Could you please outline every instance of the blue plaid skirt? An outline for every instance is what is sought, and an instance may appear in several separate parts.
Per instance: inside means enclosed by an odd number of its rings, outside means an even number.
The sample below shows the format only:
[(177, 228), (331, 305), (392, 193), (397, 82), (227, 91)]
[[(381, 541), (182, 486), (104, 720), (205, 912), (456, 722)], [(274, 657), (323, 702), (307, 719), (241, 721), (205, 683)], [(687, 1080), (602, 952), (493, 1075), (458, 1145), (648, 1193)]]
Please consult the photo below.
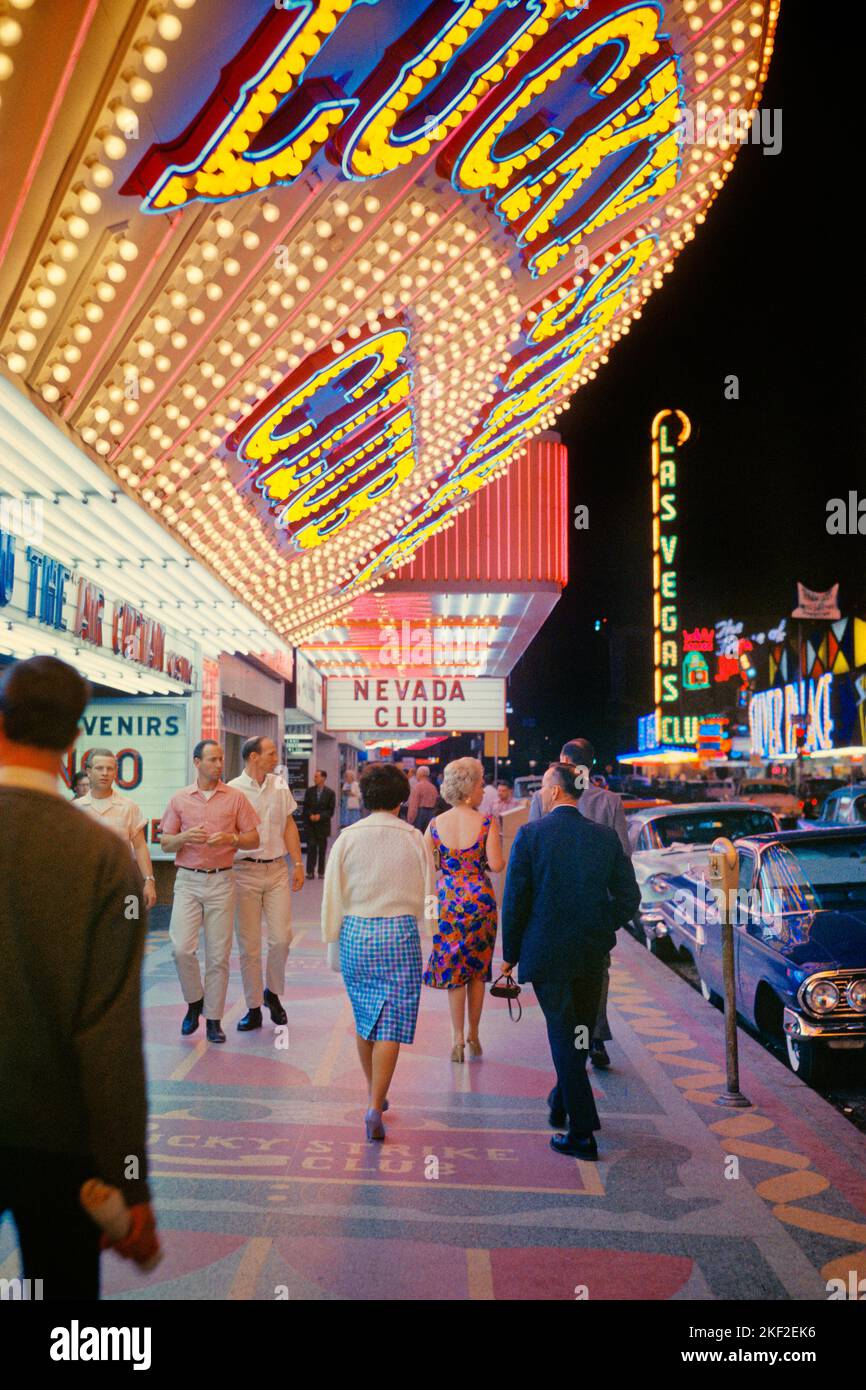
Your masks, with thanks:
[(411, 1043), (414, 1039), (420, 997), (422, 961), (419, 935), (415, 916), (365, 918), (349, 914), (343, 918), (339, 941), (341, 970), (354, 1014), (357, 1033), (368, 1040), (386, 1040)]

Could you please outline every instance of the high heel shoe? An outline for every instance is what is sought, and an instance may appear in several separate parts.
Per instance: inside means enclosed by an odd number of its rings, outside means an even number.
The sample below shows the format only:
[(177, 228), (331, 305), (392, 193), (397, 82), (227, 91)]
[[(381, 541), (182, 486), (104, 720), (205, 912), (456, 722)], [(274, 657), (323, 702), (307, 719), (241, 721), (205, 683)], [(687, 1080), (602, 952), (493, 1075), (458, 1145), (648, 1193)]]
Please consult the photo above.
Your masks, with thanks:
[(366, 1137), (368, 1142), (381, 1141), (385, 1140), (385, 1130), (382, 1121), (382, 1111), (371, 1109), (366, 1112), (365, 1117)]
[(468, 1044), (471, 1057), (476, 1058), (483, 1056), (483, 1050), (479, 1039), (472, 1039), (468, 1039)]
[(464, 1063), (464, 1044), (460, 1043), (453, 1046), (450, 1059), (452, 1063)]

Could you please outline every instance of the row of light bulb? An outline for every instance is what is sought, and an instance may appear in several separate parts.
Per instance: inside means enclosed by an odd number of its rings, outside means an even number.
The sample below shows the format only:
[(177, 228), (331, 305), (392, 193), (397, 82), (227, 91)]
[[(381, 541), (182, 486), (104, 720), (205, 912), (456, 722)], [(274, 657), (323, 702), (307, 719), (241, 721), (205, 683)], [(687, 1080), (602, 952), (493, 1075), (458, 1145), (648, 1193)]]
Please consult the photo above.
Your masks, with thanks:
[[(80, 245), (90, 234), (91, 226), (87, 219), (102, 210), (102, 192), (114, 182), (113, 170), (102, 159), (116, 162), (126, 157), (127, 144), (115, 126), (128, 131), (138, 119), (135, 113), (116, 96), (109, 101), (108, 112), (96, 132), (101, 152), (87, 155), (71, 191), (76, 203), (62, 211), (49, 236), (49, 251), (40, 265), (40, 273), (30, 286), (33, 301), (26, 312), (26, 323), (15, 330), (15, 351), (7, 357), (11, 370), (23, 375), (28, 369), (28, 357), (38, 346), (36, 335), (48, 326), (48, 313), (57, 303), (57, 290), (67, 282), (70, 267), (80, 254)], [(72, 327), (73, 343), (60, 343), (58, 355), (49, 357), (45, 369), (48, 378), (42, 386), (43, 397), (53, 405), (60, 397), (60, 388), (71, 380), (71, 368), (81, 360), (80, 346), (88, 343), (92, 335), (90, 324), (102, 320), (102, 305), (114, 301), (117, 287), (127, 278), (127, 265), (137, 257), (140, 249), (129, 236), (115, 238), (115, 254), (103, 262), (99, 277), (92, 288), (95, 300), (84, 305), (86, 322), (75, 322)], [(153, 94), (151, 83), (133, 68), (123, 72), (129, 99), (144, 104)], [(148, 16), (156, 21), (151, 31), (166, 41), (174, 41), (183, 29), (179, 18), (165, 11)], [(135, 46), (143, 65), (151, 72), (162, 71), (167, 61), (164, 52), (142, 37)], [(178, 8), (191, 8), (196, 0), (174, 0)], [(17, 21), (11, 20), (6, 24), (14, 26), (20, 31)]]

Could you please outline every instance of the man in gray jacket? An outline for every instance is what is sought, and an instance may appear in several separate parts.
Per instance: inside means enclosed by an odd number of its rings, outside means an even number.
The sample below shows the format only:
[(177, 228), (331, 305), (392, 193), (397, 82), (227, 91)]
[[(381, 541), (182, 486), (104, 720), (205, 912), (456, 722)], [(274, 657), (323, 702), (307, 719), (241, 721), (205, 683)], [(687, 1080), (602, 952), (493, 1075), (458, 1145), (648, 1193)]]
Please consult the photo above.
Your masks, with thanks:
[(124, 840), (77, 809), (59, 793), (62, 754), (74, 743), (90, 689), (72, 667), (52, 657), (41, 656), (10, 666), (0, 683), (0, 1112), (0, 1215), (9, 1210), (17, 1228), (25, 1279), (39, 1281), (43, 1299), (98, 1298), (100, 1229), (81, 1207), (81, 1185), (93, 1178), (119, 1190), (131, 1211), (130, 1232), (115, 1248), (141, 1263), (159, 1253), (147, 1182), (145, 1081), (141, 1030), (140, 977), (146, 921), (142, 879)]
[[(617, 794), (590, 784), (583, 792), (578, 803), (579, 811), (590, 820), (614, 828), (627, 856), (632, 857), (622, 799)], [(610, 957), (608, 953), (604, 960), (599, 1010), (590, 1047), (590, 1060), (594, 1067), (602, 1069), (609, 1066), (610, 1062), (605, 1043), (613, 1038), (607, 1017)], [(560, 762), (570, 767), (583, 766), (591, 769), (595, 760), (594, 748), (587, 739), (577, 738), (565, 743), (560, 754)], [(540, 790), (534, 793), (530, 806), (529, 821), (539, 820), (544, 814)]]

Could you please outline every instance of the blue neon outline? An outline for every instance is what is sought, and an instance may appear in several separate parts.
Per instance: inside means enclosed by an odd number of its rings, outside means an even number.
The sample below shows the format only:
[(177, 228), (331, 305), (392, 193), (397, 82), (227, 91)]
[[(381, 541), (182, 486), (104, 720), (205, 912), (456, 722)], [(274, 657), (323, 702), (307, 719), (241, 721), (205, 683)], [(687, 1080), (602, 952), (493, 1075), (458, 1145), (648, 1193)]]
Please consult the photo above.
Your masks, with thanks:
[[(344, 177), (356, 182), (382, 177), (392, 170), (383, 170), (381, 174), (369, 175), (358, 174), (349, 168), (349, 162), (355, 151), (361, 138), (374, 119), (402, 84), (408, 72), (426, 57), (442, 40), (444, 33), (462, 20), (473, 0), (453, 0), (459, 7), (458, 13), (452, 13), (437, 33), (422, 50), (416, 52), (401, 68), (397, 76), (378, 101), (370, 108), (365, 117), (347, 143), (341, 163), (341, 169)], [(527, 7), (526, 23), (506, 41), (485, 67), (493, 66), (543, 13), (543, 0), (505, 0), (490, 12), (480, 30), (473, 32), (473, 37), (452, 56), (456, 58), (466, 47), (471, 48), (483, 29), (502, 8), (513, 9), (521, 5)], [(437, 124), (441, 123), (462, 101), (478, 78), (480, 69), (475, 68), (463, 88), (444, 111), (438, 113)], [(396, 138), (390, 137), (394, 146), (404, 146), (419, 138), (419, 132), (423, 132), (423, 124), (410, 134)], [(441, 81), (451, 59), (439, 75), (434, 75), (431, 81)], [(423, 96), (424, 87), (412, 102), (412, 106)]]

